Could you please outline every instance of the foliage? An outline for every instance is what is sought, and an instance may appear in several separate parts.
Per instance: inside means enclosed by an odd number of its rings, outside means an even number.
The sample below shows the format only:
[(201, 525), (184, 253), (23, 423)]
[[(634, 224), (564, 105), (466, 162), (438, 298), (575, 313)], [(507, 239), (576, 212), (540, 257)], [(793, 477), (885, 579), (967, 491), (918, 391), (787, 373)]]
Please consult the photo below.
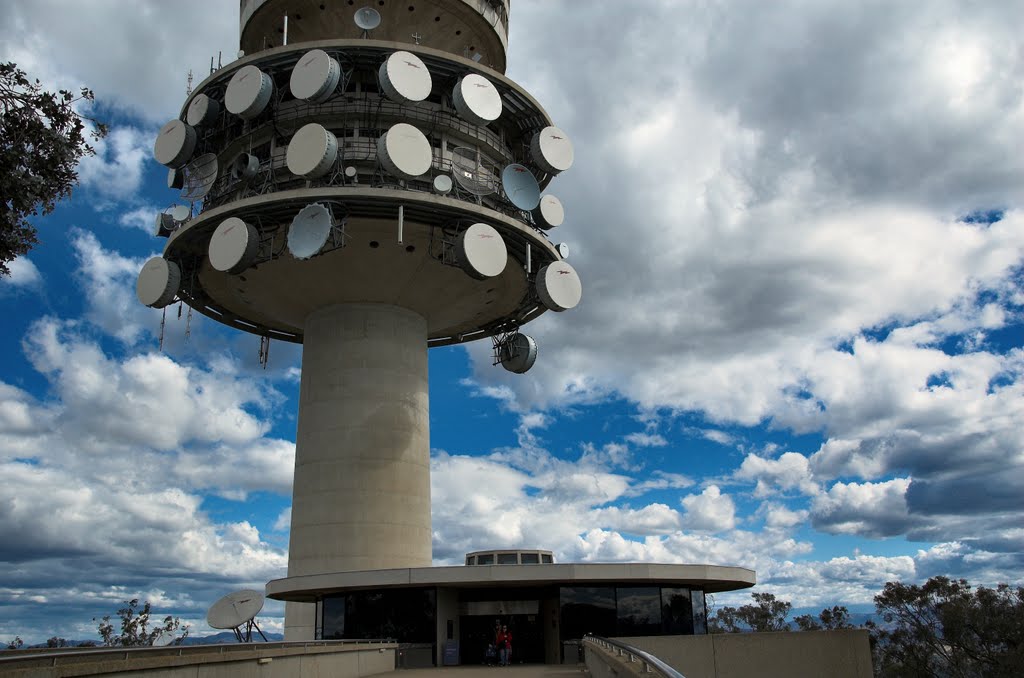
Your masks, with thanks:
[(817, 618), (810, 615), (801, 615), (794, 618), (794, 621), (797, 625), (798, 629), (802, 631), (847, 629), (854, 628), (850, 622), (849, 611), (845, 606), (835, 606), (823, 609)]
[(36, 230), (27, 220), (33, 215), (50, 213), (58, 200), (68, 197), (77, 182), (77, 165), (82, 157), (95, 154), (86, 139), (85, 119), (96, 124), (91, 137), (97, 140), (106, 135), (107, 127), (81, 115), (75, 109), (76, 103), (94, 101), (94, 93), (84, 87), (76, 94), (62, 89), (56, 94), (43, 89), (38, 80), (32, 81), (13, 63), (0, 63), (0, 195), (4, 199), (0, 203), (0, 277), (9, 275), (8, 262), (26, 253), (37, 243)]
[(753, 603), (736, 608), (729, 606), (725, 606), (717, 610), (709, 620), (709, 632), (714, 633), (737, 633), (745, 631), (764, 632), (789, 630), (786, 618), (792, 607), (791, 603), (778, 600), (771, 593), (752, 593)]
[(104, 646), (150, 646), (165, 634), (174, 636), (173, 644), (180, 644), (188, 636), (189, 626), (181, 626), (180, 619), (167, 615), (161, 623), (155, 624), (150, 621), (151, 605), (147, 600), (140, 609), (138, 599), (125, 602), (125, 606), (117, 611), (120, 621), (120, 635), (115, 635), (115, 627), (108, 614), (98, 621), (98, 632)]
[(60, 638), (55, 636), (48, 639), (46, 643), (47, 648), (61, 648), (69, 646), (67, 642), (64, 638)]
[(24, 644), (20, 636), (16, 636), (14, 640), (9, 641), (6, 645), (6, 649), (11, 650), (21, 649)]
[(966, 580), (952, 580), (941, 576), (932, 578), (920, 586), (890, 581), (875, 599), (877, 612), (889, 627), (883, 628), (870, 623), (876, 676), (1004, 677), (1024, 675), (1024, 587), (1011, 588), (1003, 583), (994, 589), (982, 587), (973, 590)]

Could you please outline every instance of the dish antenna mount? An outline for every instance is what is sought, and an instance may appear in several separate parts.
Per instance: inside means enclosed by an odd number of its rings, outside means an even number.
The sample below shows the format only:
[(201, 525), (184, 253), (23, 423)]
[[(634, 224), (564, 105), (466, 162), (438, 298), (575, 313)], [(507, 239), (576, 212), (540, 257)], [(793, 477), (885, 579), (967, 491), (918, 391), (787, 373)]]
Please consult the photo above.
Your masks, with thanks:
[(381, 16), (379, 12), (371, 7), (366, 6), (357, 10), (354, 15), (354, 21), (358, 28), (362, 29), (361, 38), (368, 38), (369, 32), (378, 27), (381, 22)]

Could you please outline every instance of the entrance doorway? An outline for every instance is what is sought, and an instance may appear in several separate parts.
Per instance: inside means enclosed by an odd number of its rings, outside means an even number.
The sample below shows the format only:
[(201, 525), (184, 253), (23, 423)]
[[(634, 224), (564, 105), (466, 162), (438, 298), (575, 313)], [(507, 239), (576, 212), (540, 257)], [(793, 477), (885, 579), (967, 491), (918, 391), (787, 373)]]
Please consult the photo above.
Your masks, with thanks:
[(487, 664), (489, 660), (486, 654), (488, 645), (495, 642), (495, 620), (508, 627), (512, 635), (512, 664), (545, 662), (543, 629), (539, 614), (532, 614), (480, 615), (461, 615), (460, 620), (460, 646), (462, 663), (469, 665)]

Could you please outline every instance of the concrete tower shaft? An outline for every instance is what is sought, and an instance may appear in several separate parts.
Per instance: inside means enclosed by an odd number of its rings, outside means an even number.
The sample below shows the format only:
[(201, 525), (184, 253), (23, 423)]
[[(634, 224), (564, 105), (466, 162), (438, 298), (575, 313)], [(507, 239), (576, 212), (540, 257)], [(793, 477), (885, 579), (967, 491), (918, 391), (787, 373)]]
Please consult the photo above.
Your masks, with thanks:
[(369, 34), (372, 39), (405, 43), (415, 42), (457, 56), (473, 59), (499, 72), (505, 72), (508, 41), (509, 0), (241, 0), (240, 27), (240, 49), (250, 54), (282, 45), (284, 40), (284, 16), (288, 16), (288, 43), (360, 38), (362, 32), (352, 21), (353, 12), (364, 5), (387, 15), (387, 20)]

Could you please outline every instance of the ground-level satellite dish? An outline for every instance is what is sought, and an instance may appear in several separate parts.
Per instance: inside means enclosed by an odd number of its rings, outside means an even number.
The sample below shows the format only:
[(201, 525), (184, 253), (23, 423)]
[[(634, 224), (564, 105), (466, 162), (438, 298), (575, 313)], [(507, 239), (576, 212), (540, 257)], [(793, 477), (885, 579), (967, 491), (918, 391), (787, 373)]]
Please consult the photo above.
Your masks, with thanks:
[(370, 7), (362, 7), (355, 12), (354, 17), (354, 21), (357, 27), (363, 30), (365, 35), (365, 33), (378, 27), (381, 22), (381, 16), (378, 11)]
[(557, 227), (564, 222), (564, 209), (562, 204), (558, 198), (550, 194), (546, 194), (541, 198), (537, 207), (531, 211), (536, 227), (546, 230)]
[(302, 209), (295, 217), (290, 225), (287, 237), (287, 246), (290, 253), (297, 259), (303, 260), (311, 258), (324, 246), (333, 228), (332, 218), (327, 208), (318, 203), (311, 203)]
[(422, 101), (428, 97), (432, 88), (432, 79), (429, 71), (424, 63), (415, 55), (406, 51), (397, 51), (392, 54), (381, 64), (378, 73), (382, 90), (389, 100), (399, 104)]
[[(230, 629), (234, 631), (239, 642), (251, 642), (251, 632), (254, 627), (266, 641), (266, 638), (255, 623), (255, 617), (261, 611), (264, 601), (264, 596), (260, 591), (252, 590), (241, 590), (229, 594), (216, 601), (209, 609), (207, 615), (207, 622), (210, 627), (218, 629)], [(247, 629), (244, 634), (241, 630), (243, 626)]]
[(180, 286), (181, 276), (180, 270), (177, 264), (162, 257), (153, 257), (144, 264), (138, 276), (136, 288), (137, 297), (142, 304), (155, 308), (162, 308), (171, 303), (177, 294)]
[(309, 123), (300, 128), (292, 138), (287, 148), (286, 161), (288, 168), (293, 174), (311, 179), (321, 177), (329, 171), (337, 159), (338, 143), (336, 136), (331, 132), (318, 123)]
[(456, 242), (456, 260), (461, 268), (472, 277), (479, 279), (487, 279), (501, 274), (505, 269), (508, 257), (506, 245), (500, 233), (488, 224), (478, 223), (472, 225), (459, 235)]
[(379, 161), (387, 172), (402, 179), (413, 179), (426, 173), (432, 164), (433, 154), (429, 141), (419, 129), (407, 123), (397, 123), (378, 139), (377, 149)]
[(580, 301), (582, 293), (581, 282), (577, 273), (571, 265), (564, 261), (556, 261), (541, 268), (537, 274), (535, 284), (538, 296), (545, 307), (553, 311), (560, 312), (574, 308)]
[(152, 645), (155, 647), (163, 647), (168, 646), (174, 643), (176, 639), (174, 632), (170, 632), (166, 630), (162, 630), (154, 639)]
[(507, 198), (513, 205), (522, 210), (531, 211), (538, 206), (540, 199), (540, 191), (538, 183), (531, 171), (526, 166), (519, 164), (512, 164), (505, 167), (502, 173), (502, 186)]
[(186, 165), (183, 170), (184, 178), (184, 187), (182, 197), (191, 201), (199, 200), (207, 195), (218, 177), (219, 167), (217, 156), (212, 153), (207, 153), (197, 157)]
[(488, 195), (496, 191), (497, 180), (493, 173), (480, 160), (476, 150), (465, 147), (458, 147), (452, 150), (451, 162), (452, 166), (452, 174), (456, 182), (471, 194), (479, 196)]
[(458, 81), (453, 92), (453, 102), (457, 111), (461, 117), (477, 125), (485, 125), (497, 119), (501, 115), (503, 106), (499, 92), (491, 82), (479, 74), (468, 74)]
[(270, 101), (273, 91), (273, 79), (254, 65), (247, 65), (238, 70), (231, 79), (228, 85), (225, 96), (225, 105), (228, 111), (244, 119), (251, 119), (257, 117), (266, 107)]
[(562, 130), (552, 125), (544, 128), (533, 136), (530, 147), (530, 154), (535, 163), (548, 174), (557, 174), (570, 168), (574, 160), (574, 152), (572, 143)]
[(341, 68), (339, 62), (324, 51), (319, 49), (315, 49), (308, 52), (299, 60), (292, 72), (290, 79), (290, 91), (295, 98), (318, 104), (326, 102), (334, 93), (341, 79)]
[(161, 128), (154, 145), (154, 158), (160, 163), (170, 168), (180, 168), (189, 160), (194, 152), (197, 144), (197, 133), (193, 127), (180, 120), (171, 120)]
[(435, 192), (444, 195), (449, 194), (453, 187), (453, 183), (451, 177), (445, 174), (436, 176), (433, 181), (433, 188)]
[(498, 348), (498, 357), (501, 364), (508, 371), (519, 374), (525, 373), (535, 364), (538, 353), (537, 343), (531, 336), (517, 332), (503, 341)]
[(188, 124), (194, 127), (207, 126), (215, 121), (220, 112), (220, 104), (206, 94), (200, 93), (195, 96), (188, 109), (186, 117)]
[(259, 235), (255, 227), (236, 217), (232, 217), (222, 221), (211, 237), (208, 249), (208, 254), (212, 267), (218, 271), (234, 274), (240, 273), (250, 267), (256, 259), (259, 242)]

